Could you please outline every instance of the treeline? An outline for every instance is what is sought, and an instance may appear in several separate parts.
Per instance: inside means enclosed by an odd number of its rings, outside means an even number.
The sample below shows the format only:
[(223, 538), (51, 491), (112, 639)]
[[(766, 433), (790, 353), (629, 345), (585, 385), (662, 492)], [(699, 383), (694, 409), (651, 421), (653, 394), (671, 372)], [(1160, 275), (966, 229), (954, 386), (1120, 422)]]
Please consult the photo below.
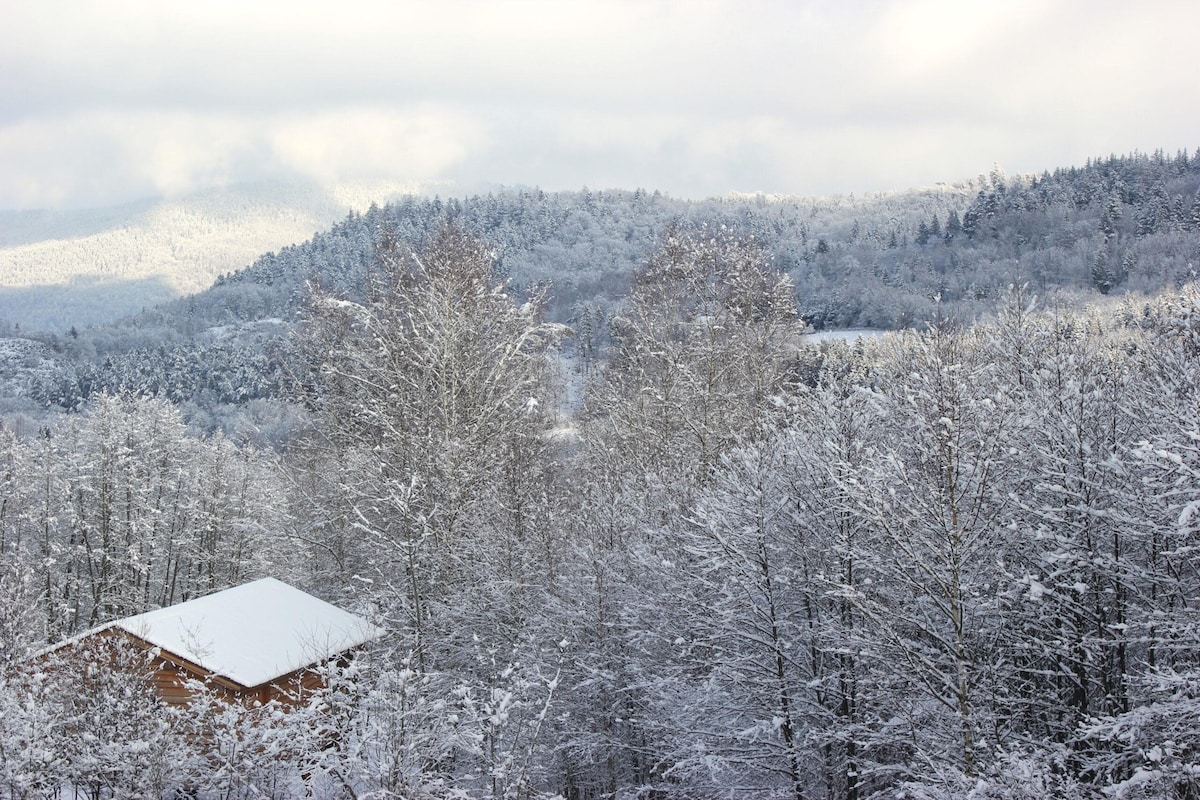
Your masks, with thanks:
[[(374, 279), (354, 298), (319, 290), (308, 306), (297, 347), (311, 374), (296, 402), (310, 411), (278, 455), (191, 434), (165, 399), (103, 398), (27, 437), (4, 433), (0, 509), (4, 618), (0, 783), (11, 796), (31, 796), (68, 780), (103, 795), (146, 791), (136, 775), (164, 775), (154, 791), (231, 797), (348, 796), (875, 798), (1189, 797), (1197, 793), (1198, 583), (1200, 295), (1191, 285), (1146, 302), (1110, 301), (1081, 312), (1015, 287), (998, 299), (994, 320), (967, 328), (935, 312), (924, 329), (850, 343), (805, 344), (792, 281), (760, 242), (721, 228), (682, 226), (667, 230), (610, 322), (611, 349), (574, 388), (556, 356), (568, 331), (542, 315), (538, 299), (518, 305), (495, 280), (494, 248), (457, 227), (439, 229), (414, 256), (399, 237), (381, 240)], [(49, 756), (81, 750), (72, 713), (27, 665), (32, 651), (93, 624), (269, 574), (378, 620), (392, 633), (303, 714), (226, 710), (210, 751), (177, 757), (171, 726), (105, 734), (105, 751), (123, 770), (79, 769)], [(136, 669), (123, 690), (88, 696), (92, 716), (137, 694)], [(238, 736), (250, 736), (270, 758), (236, 760)]]
[[(756, 196), (689, 203), (646, 191), (510, 192), (442, 200), (410, 197), (349, 217), (306, 243), (265, 255), (243, 270), (221, 276), (210, 290), (145, 310), (119, 324), (44, 334), (40, 338), (60, 355), (54, 376), (31, 376), (23, 395), (39, 407), (72, 408), (99, 391), (168, 396), (204, 416), (237, 414), (217, 407), (287, 397), (287, 375), (303, 367), (290, 346), (291, 332), (314, 289), (360, 300), (378, 263), (377, 251), (384, 238), (399, 239), (418, 252), (448, 223), (482, 238), (493, 256), (495, 274), (515, 297), (541, 295), (547, 319), (572, 326), (579, 354), (594, 360), (610, 345), (609, 327), (640, 271), (673, 226), (723, 227), (755, 240), (792, 281), (800, 315), (812, 329), (921, 328), (937, 313), (968, 323), (989, 316), (1008, 285), (1029, 285), (1034, 291), (1086, 297), (1114, 293), (1151, 293), (1188, 283), (1200, 258), (1200, 156), (1182, 151), (1171, 157), (1161, 153), (1114, 156), (1036, 176), (1006, 177), (999, 168), (968, 183), (894, 195), (813, 199)], [(264, 336), (264, 321), (284, 322)]]

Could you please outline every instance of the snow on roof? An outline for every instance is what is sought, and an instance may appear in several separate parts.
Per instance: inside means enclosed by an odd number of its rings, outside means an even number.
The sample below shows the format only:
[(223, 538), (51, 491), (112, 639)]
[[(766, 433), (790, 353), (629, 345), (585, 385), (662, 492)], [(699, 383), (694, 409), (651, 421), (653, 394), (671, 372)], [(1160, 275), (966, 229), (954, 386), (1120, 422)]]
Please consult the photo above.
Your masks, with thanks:
[(382, 636), (384, 631), (364, 620), (275, 579), (266, 578), (169, 607), (120, 620), (112, 624), (149, 643), (248, 688), (258, 686)]

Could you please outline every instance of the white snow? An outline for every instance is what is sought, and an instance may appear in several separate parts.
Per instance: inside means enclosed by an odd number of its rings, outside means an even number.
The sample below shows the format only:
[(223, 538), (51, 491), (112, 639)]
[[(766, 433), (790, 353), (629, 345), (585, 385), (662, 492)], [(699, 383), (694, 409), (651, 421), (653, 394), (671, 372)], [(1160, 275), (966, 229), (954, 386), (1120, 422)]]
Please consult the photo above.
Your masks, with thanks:
[(824, 330), (808, 333), (803, 336), (804, 341), (811, 344), (818, 344), (829, 341), (841, 341), (852, 345), (856, 340), (863, 339), (869, 340), (881, 338), (889, 332), (881, 329), (847, 329), (845, 330)]
[(384, 631), (364, 620), (275, 579), (266, 578), (176, 605), (120, 620), (113, 624), (165, 651), (181, 657), (245, 687), (255, 687), (312, 664), (317, 663), (382, 636)]

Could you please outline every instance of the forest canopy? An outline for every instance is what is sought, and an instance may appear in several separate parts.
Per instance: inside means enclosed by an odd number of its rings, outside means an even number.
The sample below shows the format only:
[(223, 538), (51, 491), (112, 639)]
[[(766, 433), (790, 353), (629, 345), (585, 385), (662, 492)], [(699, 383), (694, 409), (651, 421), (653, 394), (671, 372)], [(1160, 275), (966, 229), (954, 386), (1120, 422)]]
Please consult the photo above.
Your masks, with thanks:
[[(75, 786), (98, 796), (324, 797), (1003, 798), (1068, 797), (1182, 798), (1197, 795), (1200, 648), (1196, 538), (1200, 500), (1200, 291), (1181, 274), (1199, 238), (1178, 198), (1195, 191), (1194, 159), (1119, 158), (1028, 180), (992, 175), (960, 209), (911, 217), (927, 239), (832, 224), (790, 262), (760, 228), (786, 208), (765, 200), (742, 220), (670, 219), (611, 304), (594, 299), (564, 309), (518, 254), (480, 231), (465, 204), (428, 212), (379, 208), (294, 251), (266, 258), (187, 304), (150, 311), (135, 324), (169, 326), (179, 338), (141, 361), (86, 334), (73, 341), (76, 385), (42, 365), (39, 387), (59, 386), (62, 411), (12, 414), (0, 432), (0, 794), (27, 798)], [(350, 663), (329, 666), (326, 690), (292, 713), (202, 701), (188, 720), (159, 709), (135, 658), (74, 694), (35, 658), (47, 646), (106, 622), (270, 575), (373, 620), (389, 634)], [(815, 274), (870, 254), (880, 285), (945, 281), (916, 324), (886, 334), (809, 339)], [(1048, 268), (1043, 277), (962, 296), (951, 289), (985, 263)], [(1050, 264), (1086, 271), (1091, 303), (1057, 293)], [(668, 204), (662, 197), (591, 193), (590, 225), (615, 204)], [(199, 392), (185, 380), (207, 358), (228, 368)], [(1119, 284), (1174, 275), (1156, 294), (1117, 296)], [(1108, 288), (1095, 284), (1098, 256), (1130, 267)], [(561, 198), (526, 196), (510, 208), (551, 210)], [(865, 299), (873, 284), (821, 277)], [(105, 381), (138, 363), (142, 383)], [(211, 315), (227, 300), (225, 330), (214, 333)]]

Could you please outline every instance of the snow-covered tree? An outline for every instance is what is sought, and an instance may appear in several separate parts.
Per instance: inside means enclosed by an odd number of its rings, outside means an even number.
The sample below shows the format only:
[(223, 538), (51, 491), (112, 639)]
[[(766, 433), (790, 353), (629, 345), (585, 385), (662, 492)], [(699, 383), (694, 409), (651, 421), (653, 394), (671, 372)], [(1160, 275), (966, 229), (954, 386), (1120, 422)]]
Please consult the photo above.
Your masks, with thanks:
[[(362, 471), (349, 477), (353, 484), (336, 487), (362, 545), (370, 550), (369, 573), (358, 577), (372, 582), (400, 628), (412, 631), (417, 667), (432, 669), (431, 654), (458, 634), (446, 627), (456, 594), (506, 571), (506, 561), (522, 563), (538, 515), (528, 506), (542, 495), (527, 481), (538, 481), (546, 433), (554, 416), (547, 353), (563, 331), (539, 321), (539, 297), (518, 307), (492, 275), (494, 257), (482, 243), (455, 228), (444, 228), (419, 256), (392, 238), (381, 248), (379, 268), (365, 305), (317, 293), (312, 302), (308, 347), (321, 387), (317, 397), (332, 445)], [(519, 581), (534, 567), (523, 563), (513, 577)]]
[(943, 769), (970, 776), (978, 771), (1004, 730), (989, 705), (1005, 667), (995, 661), (997, 640), (1003, 638), (1003, 623), (997, 603), (996, 563), (1004, 558), (1009, 477), (1018, 462), (1010, 443), (1016, 418), (1005, 388), (997, 384), (989, 364), (982, 360), (970, 337), (941, 324), (926, 334), (896, 339), (896, 350), (880, 380), (887, 397), (887, 446), (882, 458), (858, 474), (861, 513), (879, 538), (869, 555), (873, 584), (855, 592), (859, 611), (872, 623), (877, 676), (887, 663), (893, 678), (885, 700), (894, 715), (911, 727), (906, 760), (912, 773)]
[(703, 228), (696, 231), (674, 230), (638, 277), (625, 309), (611, 321), (615, 352), (587, 401), (594, 430), (622, 460), (617, 468), (635, 475), (655, 473), (663, 484), (694, 482), (716, 463), (723, 451), (754, 430), (773, 408), (776, 395), (784, 389), (802, 325), (797, 317), (793, 288), (788, 277), (774, 268), (763, 248), (728, 231)]

